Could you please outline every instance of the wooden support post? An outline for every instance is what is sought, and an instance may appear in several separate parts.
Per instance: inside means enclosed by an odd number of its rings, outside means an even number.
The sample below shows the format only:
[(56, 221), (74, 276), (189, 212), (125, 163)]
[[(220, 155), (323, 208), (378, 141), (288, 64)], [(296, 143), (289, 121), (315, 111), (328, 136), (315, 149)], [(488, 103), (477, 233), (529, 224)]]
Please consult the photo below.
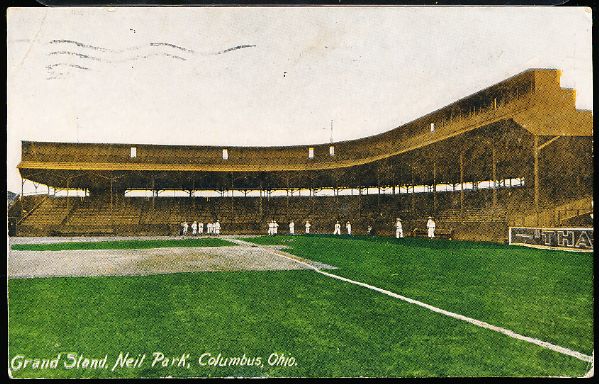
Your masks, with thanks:
[(380, 214), (380, 205), (381, 195), (380, 176), (380, 171), (377, 166), (377, 171), (376, 169), (377, 175), (377, 215)]
[(539, 214), (540, 216), (539, 205), (540, 188), (539, 183), (539, 139), (538, 135), (534, 135), (533, 147), (534, 167), (533, 172), (534, 170), (534, 204), (536, 215), (536, 225), (539, 225)]
[(66, 206), (68, 212), (69, 206), (69, 190), (70, 178), (67, 178), (67, 182), (66, 191), (67, 195), (66, 196)]
[(110, 213), (111, 211), (110, 217), (110, 221), (112, 225), (113, 209), (113, 180), (111, 176), (110, 181)]
[(231, 212), (232, 216), (234, 212), (234, 177), (232, 172), (231, 174)]
[(286, 179), (286, 210), (287, 218), (289, 218), (290, 203), (289, 192), (289, 184), (290, 184), (289, 180), (289, 176), (287, 176)]
[(263, 190), (262, 183), (261, 183), (259, 191), (259, 213), (261, 217), (263, 213), (262, 199), (263, 197)]
[(24, 204), (23, 206), (24, 198), (23, 200), (24, 190), (24, 180), (22, 176), (21, 177), (21, 193), (19, 197), (21, 214), (24, 210)]
[(151, 180), (152, 184), (151, 186), (152, 190), (152, 209), (156, 208), (155, 207), (155, 198), (157, 194), (157, 192), (155, 189), (155, 178), (153, 175)]
[(461, 216), (463, 216), (464, 206), (464, 153), (460, 151), (460, 210)]
[(359, 214), (361, 217), (362, 207), (362, 187), (360, 186), (358, 186), (358, 208)]
[(437, 192), (436, 183), (437, 185), (436, 178), (436, 161), (437, 160), (433, 161), (433, 212), (437, 213), (436, 212), (437, 208), (437, 195), (436, 190)]
[(192, 177), (194, 176), (190, 176), (192, 179), (192, 187), (190, 191), (191, 208), (194, 212), (196, 208), (195, 203), (195, 199), (193, 195), (193, 191), (195, 191), (195, 179)]
[(412, 186), (411, 203), (411, 212), (413, 213), (415, 210), (415, 182), (414, 167), (413, 162), (410, 166), (411, 170), (411, 182)]
[(497, 205), (497, 179), (496, 158), (496, 151), (495, 146), (492, 146), (492, 172), (493, 188), (492, 192), (493, 194), (493, 199), (492, 206), (495, 208)]

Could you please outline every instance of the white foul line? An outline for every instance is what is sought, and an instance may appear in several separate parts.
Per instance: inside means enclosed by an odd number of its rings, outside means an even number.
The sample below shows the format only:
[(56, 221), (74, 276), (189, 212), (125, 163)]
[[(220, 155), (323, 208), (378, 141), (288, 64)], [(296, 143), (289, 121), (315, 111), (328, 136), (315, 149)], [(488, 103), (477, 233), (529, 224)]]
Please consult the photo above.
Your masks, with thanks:
[[(425, 308), (431, 311), (473, 324), (477, 326), (497, 332), (519, 340), (525, 341), (542, 347), (565, 355), (571, 356), (585, 362), (593, 362), (593, 357), (579, 352), (534, 338), (522, 335), (505, 328), (500, 327), (472, 318), (455, 313), (403, 296), (390, 291), (357, 281), (323, 271), (316, 267), (298, 259), (288, 256), (282, 252), (271, 249), (263, 248), (263, 249), (290, 260), (303, 265), (316, 272), (332, 278), (370, 289), (400, 300)], [(239, 241), (248, 245), (255, 246), (257, 245), (244, 241)]]

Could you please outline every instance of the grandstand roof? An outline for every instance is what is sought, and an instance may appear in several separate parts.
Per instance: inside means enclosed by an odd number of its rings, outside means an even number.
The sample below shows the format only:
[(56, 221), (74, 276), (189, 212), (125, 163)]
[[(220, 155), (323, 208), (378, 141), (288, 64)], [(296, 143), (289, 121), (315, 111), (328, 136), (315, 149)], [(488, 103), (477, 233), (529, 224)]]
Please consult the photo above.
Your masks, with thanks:
[(360, 168), (366, 173), (374, 166), (403, 154), (421, 151), (426, 147), (465, 135), (470, 132), (507, 122), (520, 127), (524, 134), (546, 136), (592, 136), (592, 112), (576, 110), (574, 90), (560, 88), (560, 71), (551, 69), (532, 69), (519, 74), (413, 121), (378, 135), (353, 140), (324, 144), (278, 147), (194, 146), (174, 146), (139, 144), (94, 144), (90, 143), (22, 142), (22, 159), (18, 167), (24, 178), (47, 185), (63, 187), (100, 188), (110, 181), (136, 188), (160, 188), (179, 187), (185, 189), (198, 188), (222, 188), (231, 185), (253, 188), (258, 186), (281, 187), (289, 186), (289, 177), (299, 174), (304, 181), (302, 186), (315, 185), (315, 181), (332, 173)]

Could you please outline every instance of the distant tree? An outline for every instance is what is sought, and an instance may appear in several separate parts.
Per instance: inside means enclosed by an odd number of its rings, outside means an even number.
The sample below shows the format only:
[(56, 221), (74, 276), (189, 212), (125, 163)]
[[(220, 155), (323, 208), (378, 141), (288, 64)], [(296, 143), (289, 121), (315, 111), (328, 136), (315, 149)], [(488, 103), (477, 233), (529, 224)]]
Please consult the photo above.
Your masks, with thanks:
[(17, 200), (19, 195), (13, 192), (9, 191), (7, 191), (7, 208), (11, 206)]

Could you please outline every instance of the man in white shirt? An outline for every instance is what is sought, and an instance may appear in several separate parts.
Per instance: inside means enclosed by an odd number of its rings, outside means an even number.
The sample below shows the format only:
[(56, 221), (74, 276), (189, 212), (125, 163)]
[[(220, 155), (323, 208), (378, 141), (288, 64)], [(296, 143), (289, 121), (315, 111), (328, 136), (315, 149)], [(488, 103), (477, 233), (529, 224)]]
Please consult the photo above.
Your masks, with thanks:
[(204, 225), (201, 221), (198, 225), (198, 233), (199, 235), (203, 234), (204, 229)]
[(294, 220), (290, 221), (289, 226), (289, 233), (290, 235), (294, 235), (294, 221), (292, 221)]
[(310, 220), (307, 220), (305, 226), (305, 234), (309, 234), (310, 233), (310, 229), (311, 225), (309, 221)]
[(430, 238), (434, 238), (435, 227), (435, 223), (432, 217), (430, 216), (429, 215), (427, 223), (428, 237)]
[(350, 221), (347, 221), (346, 226), (347, 234), (349, 235), (353, 234), (351, 233), (352, 229)]
[(403, 230), (401, 220), (402, 219), (398, 218), (397, 217), (395, 226), (396, 228), (396, 238), (403, 238)]
[(195, 236), (197, 235), (197, 221), (194, 221), (191, 226), (192, 230), (192, 235)]
[(268, 230), (267, 232), (269, 236), (272, 235), (273, 235), (273, 222), (272, 220), (268, 222)]
[(220, 235), (221, 226), (219, 221), (218, 219), (214, 225), (214, 232), (216, 235)]
[(337, 221), (334, 228), (334, 233), (332, 234), (336, 235), (340, 235), (341, 233), (341, 229), (340, 231), (341, 226), (339, 222), (340, 221)]
[(184, 230), (182, 232), (183, 236), (187, 235), (188, 228), (188, 224), (186, 220), (182, 225), (183, 229)]
[(213, 233), (213, 224), (210, 222), (208, 222), (207, 225), (207, 234), (209, 234), (209, 235)]
[(279, 225), (276, 221), (276, 219), (273, 223), (274, 234), (275, 236), (278, 232), (278, 229)]

